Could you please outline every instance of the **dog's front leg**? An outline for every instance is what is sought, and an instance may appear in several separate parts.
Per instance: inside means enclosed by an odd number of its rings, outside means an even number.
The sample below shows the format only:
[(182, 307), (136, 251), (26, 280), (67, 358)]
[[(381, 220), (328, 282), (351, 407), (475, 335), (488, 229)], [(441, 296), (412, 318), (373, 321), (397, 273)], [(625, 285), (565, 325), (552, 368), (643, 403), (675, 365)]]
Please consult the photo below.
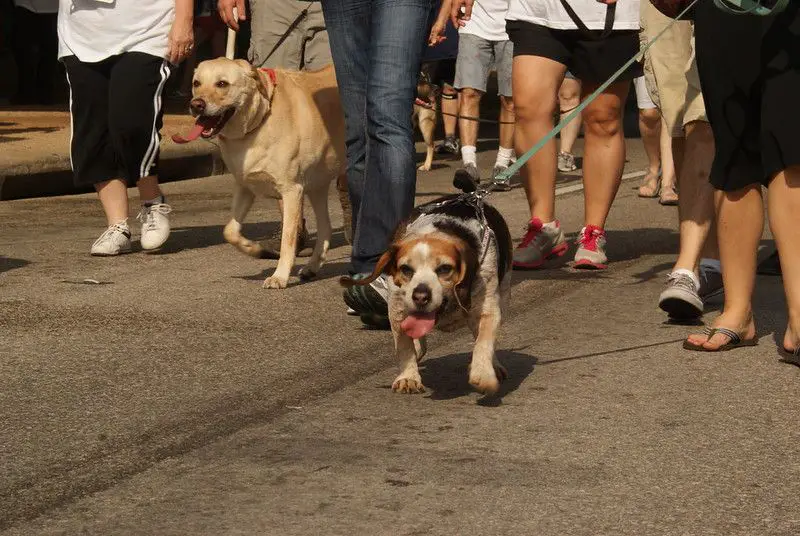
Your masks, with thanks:
[(400, 363), (401, 372), (394, 381), (392, 385), (392, 390), (397, 393), (421, 393), (425, 391), (418, 368), (418, 344), (410, 337), (404, 333), (400, 327), (403, 317), (403, 306), (397, 304), (397, 299), (392, 297), (389, 304), (389, 316), (395, 344), (395, 354)]
[(296, 258), (296, 245), (300, 223), (303, 198), (303, 187), (299, 185), (293, 185), (282, 192), (283, 210), (283, 219), (280, 256), (277, 267), (274, 273), (264, 281), (263, 288), (286, 288), (290, 274)]
[(498, 390), (500, 381), (504, 380), (508, 374), (505, 369), (497, 360), (495, 352), (495, 346), (501, 319), (501, 314), (498, 300), (494, 296), (486, 299), (494, 302), (487, 307), (483, 307), (480, 314), (470, 319), (470, 325), (475, 337), (475, 343), (469, 373), (469, 383), (479, 391), (485, 394), (493, 394)]

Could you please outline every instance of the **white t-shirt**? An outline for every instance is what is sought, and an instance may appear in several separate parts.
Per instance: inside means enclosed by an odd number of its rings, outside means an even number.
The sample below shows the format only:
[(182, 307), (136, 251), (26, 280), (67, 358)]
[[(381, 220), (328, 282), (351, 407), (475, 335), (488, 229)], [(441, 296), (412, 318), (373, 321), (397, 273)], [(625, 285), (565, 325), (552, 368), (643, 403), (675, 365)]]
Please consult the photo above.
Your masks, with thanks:
[(175, 14), (175, 0), (59, 0), (58, 25), (59, 47), (58, 54), (59, 58), (75, 54), (80, 61), (94, 63), (125, 52), (141, 52), (165, 58), (168, 50), (168, 36)]
[(459, 29), (460, 33), (471, 34), (492, 41), (505, 41), (509, 39), (506, 30), (506, 17), (509, 7), (509, 0), (476, 0), (473, 5), (471, 18), (464, 26)]
[[(573, 30), (578, 28), (562, 5), (560, 0), (510, 0), (510, 5), (506, 19), (524, 21), (560, 30)], [(595, 0), (566, 0), (570, 6), (587, 28), (594, 30), (604, 30), (607, 6)], [(613, 30), (638, 30), (640, 26), (640, 0), (617, 0)]]

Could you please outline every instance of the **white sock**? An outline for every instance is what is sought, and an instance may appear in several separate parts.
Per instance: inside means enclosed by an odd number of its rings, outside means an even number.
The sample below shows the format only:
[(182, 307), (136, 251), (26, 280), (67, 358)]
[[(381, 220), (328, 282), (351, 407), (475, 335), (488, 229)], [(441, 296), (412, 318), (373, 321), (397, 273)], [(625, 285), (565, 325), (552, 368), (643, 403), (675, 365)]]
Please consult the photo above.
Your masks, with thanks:
[(695, 285), (695, 289), (699, 289), (700, 285), (699, 277), (694, 271), (686, 269), (677, 269), (672, 272), (672, 274), (681, 274), (689, 276), (693, 281)]
[(555, 220), (547, 223), (543, 223), (543, 228), (546, 228), (553, 231), (558, 229), (559, 227), (558, 222)]
[(716, 259), (708, 258), (702, 258), (700, 262), (701, 266), (713, 271), (721, 273), (721, 264), (720, 260)]
[(464, 165), (471, 164), (476, 165), (476, 146), (465, 146), (467, 145), (461, 147), (462, 161)]
[(510, 148), (499, 147), (496, 159), (495, 166), (503, 167), (507, 167), (510, 165), (512, 157), (514, 156), (514, 149)]

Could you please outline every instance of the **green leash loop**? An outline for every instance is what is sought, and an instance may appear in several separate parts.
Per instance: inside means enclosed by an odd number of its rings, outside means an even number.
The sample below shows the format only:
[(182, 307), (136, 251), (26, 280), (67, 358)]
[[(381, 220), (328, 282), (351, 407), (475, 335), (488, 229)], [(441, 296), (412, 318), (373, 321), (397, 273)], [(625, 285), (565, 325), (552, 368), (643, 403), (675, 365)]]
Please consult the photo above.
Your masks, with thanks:
[(767, 16), (780, 13), (785, 10), (791, 0), (775, 0), (775, 5), (771, 8), (765, 7), (761, 0), (714, 0), (716, 6), (722, 10), (731, 13), (739, 15), (751, 14), (752, 15)]
[[(614, 82), (632, 65), (669, 29), (688, 12), (692, 9), (699, 0), (693, 0), (681, 13), (664, 28), (637, 53), (613, 74), (607, 81), (602, 84), (563, 119), (544, 137), (514, 163), (496, 177), (495, 182), (503, 182), (507, 181), (524, 166), (527, 161), (531, 158), (551, 140), (569, 123)], [(777, 0), (781, 2), (789, 0)]]

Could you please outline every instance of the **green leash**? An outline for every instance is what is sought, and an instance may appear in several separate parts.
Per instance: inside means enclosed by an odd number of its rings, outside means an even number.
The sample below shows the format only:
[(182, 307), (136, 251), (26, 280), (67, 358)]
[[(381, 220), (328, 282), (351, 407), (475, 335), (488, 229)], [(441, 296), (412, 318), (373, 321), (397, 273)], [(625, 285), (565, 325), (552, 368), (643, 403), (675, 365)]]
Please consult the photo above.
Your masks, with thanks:
[[(569, 123), (575, 118), (606, 89), (613, 83), (651, 47), (660, 37), (688, 12), (692, 9), (699, 0), (694, 0), (651, 40), (634, 56), (615, 72), (607, 81), (602, 84), (553, 128), (549, 133), (504, 171), (497, 175), (494, 182), (506, 182), (524, 166), (527, 161), (531, 158), (559, 133)], [(777, 0), (781, 2), (789, 0)]]
[(767, 16), (780, 13), (785, 10), (791, 0), (776, 0), (772, 8), (765, 7), (761, 0), (714, 0), (716, 6), (726, 12), (740, 15), (747, 14), (763, 16)]

